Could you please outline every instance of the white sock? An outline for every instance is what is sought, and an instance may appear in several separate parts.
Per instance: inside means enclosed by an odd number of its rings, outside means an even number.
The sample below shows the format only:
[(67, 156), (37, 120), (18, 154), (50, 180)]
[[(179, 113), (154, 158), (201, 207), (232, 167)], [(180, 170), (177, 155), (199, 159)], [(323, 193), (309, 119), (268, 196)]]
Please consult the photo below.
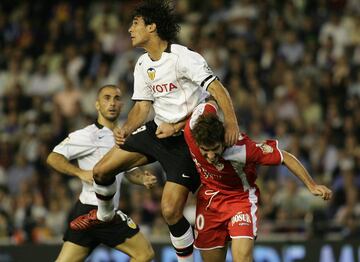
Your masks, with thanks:
[[(185, 252), (186, 248), (188, 252), (188, 250), (192, 250), (193, 247), (192, 247), (194, 240), (193, 236), (192, 227), (190, 226), (188, 230), (185, 233), (185, 234), (179, 237), (174, 237), (170, 232), (170, 236), (172, 244), (177, 250), (177, 251), (184, 249)], [(177, 252), (177, 258), (179, 262), (194, 262), (193, 252), (184, 256), (180, 256), (179, 253), (180, 252)]]
[(99, 220), (106, 221), (110, 221), (114, 216), (115, 215), (113, 198), (116, 192), (116, 179), (112, 184), (107, 186), (96, 184), (96, 182), (93, 183), (94, 189), (97, 197), (98, 203), (97, 217)]

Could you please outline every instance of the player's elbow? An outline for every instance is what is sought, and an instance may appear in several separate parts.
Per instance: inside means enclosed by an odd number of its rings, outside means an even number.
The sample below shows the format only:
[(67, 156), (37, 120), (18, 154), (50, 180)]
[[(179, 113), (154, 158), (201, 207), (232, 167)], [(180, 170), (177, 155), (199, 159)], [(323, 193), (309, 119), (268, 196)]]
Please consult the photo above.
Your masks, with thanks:
[(49, 154), (46, 160), (47, 165), (51, 166), (52, 168), (55, 162), (54, 157), (55, 159), (55, 156), (53, 152)]

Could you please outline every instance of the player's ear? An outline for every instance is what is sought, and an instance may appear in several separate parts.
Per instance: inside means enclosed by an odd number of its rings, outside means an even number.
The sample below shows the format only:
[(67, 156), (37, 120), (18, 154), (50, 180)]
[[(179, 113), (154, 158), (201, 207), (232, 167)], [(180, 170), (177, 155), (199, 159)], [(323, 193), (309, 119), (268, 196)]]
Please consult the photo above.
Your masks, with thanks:
[(100, 108), (100, 105), (98, 101), (95, 102), (95, 107), (97, 110), (98, 112)]
[(156, 31), (157, 27), (155, 23), (150, 23), (152, 24), (147, 25), (149, 32), (152, 33)]

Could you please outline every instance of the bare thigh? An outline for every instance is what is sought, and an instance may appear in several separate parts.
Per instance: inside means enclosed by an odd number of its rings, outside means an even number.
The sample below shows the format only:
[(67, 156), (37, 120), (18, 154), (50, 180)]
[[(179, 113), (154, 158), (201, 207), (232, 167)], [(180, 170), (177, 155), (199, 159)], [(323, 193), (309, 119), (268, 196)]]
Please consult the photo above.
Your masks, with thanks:
[(182, 185), (171, 182), (166, 182), (163, 191), (161, 203), (162, 212), (165, 220), (169, 225), (172, 225), (179, 221), (179, 219), (183, 216), (183, 212), (189, 193), (189, 189)]
[(226, 257), (227, 246), (222, 248), (218, 248), (209, 250), (200, 250), (201, 256), (204, 262), (220, 262), (225, 261)]
[(85, 259), (88, 255), (90, 251), (90, 249), (89, 248), (78, 245), (71, 242), (66, 241), (64, 243), (56, 261), (57, 262), (77, 262), (84, 261)]
[(115, 175), (119, 173), (130, 169), (134, 167), (140, 166), (148, 163), (147, 157), (142, 154), (134, 152), (129, 152), (121, 149), (117, 146), (114, 146), (110, 151), (106, 153), (102, 159), (95, 165), (94, 170), (94, 174), (106, 174)]
[(232, 241), (232, 246), (231, 244), (233, 260), (235, 262), (252, 262), (253, 260), (253, 253), (254, 241), (253, 239), (245, 238), (233, 238)]
[(138, 232), (138, 233), (129, 239), (128, 239), (123, 243), (116, 246), (115, 248), (125, 253), (131, 257), (131, 261), (145, 262), (150, 261), (154, 256), (154, 252), (150, 243), (144, 236), (141, 232)]

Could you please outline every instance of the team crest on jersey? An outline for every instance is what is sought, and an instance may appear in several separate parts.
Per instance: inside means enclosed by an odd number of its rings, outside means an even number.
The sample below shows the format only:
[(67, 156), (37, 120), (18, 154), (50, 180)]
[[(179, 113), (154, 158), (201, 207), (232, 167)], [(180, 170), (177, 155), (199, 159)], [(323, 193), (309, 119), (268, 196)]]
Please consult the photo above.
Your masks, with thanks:
[(273, 148), (270, 146), (264, 143), (259, 143), (261, 144), (256, 144), (256, 146), (260, 148), (262, 150), (263, 154), (268, 154), (273, 152)]
[(148, 68), (147, 71), (147, 73), (150, 79), (153, 80), (155, 79), (156, 74), (156, 70), (155, 69), (151, 67), (152, 68)]
[(130, 228), (135, 229), (136, 229), (136, 225), (134, 221), (129, 217), (127, 217), (127, 224)]
[(119, 215), (123, 222), (124, 221), (125, 223), (125, 220), (127, 224), (130, 228), (135, 229), (136, 229), (137, 226), (133, 220), (120, 210), (119, 210), (115, 212), (117, 213), (115, 214)]

